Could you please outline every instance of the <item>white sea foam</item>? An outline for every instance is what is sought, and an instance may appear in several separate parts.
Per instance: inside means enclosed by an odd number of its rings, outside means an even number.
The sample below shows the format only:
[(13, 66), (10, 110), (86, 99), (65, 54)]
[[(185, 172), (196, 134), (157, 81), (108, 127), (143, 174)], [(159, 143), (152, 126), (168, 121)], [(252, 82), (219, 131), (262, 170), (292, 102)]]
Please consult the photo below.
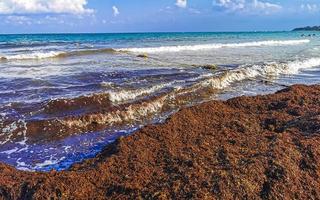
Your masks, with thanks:
[(86, 127), (94, 122), (97, 123), (106, 125), (107, 124), (109, 125), (125, 123), (143, 121), (147, 116), (152, 116), (156, 113), (160, 112), (168, 96), (166, 95), (154, 101), (148, 102), (144, 102), (140, 104), (136, 105), (131, 105), (124, 110), (121, 111), (119, 110), (110, 113), (104, 114), (93, 114), (89, 116), (87, 120), (79, 119), (74, 119), (62, 121), (60, 122), (68, 127)]
[(252, 42), (236, 43), (229, 43), (225, 44), (221, 43), (206, 44), (196, 45), (174, 46), (163, 46), (157, 47), (135, 48), (126, 48), (118, 49), (118, 51), (126, 51), (138, 53), (153, 53), (170, 52), (191, 51), (207, 50), (225, 48), (229, 48), (248, 47), (269, 46), (280, 46), (293, 45), (297, 45), (301, 44), (308, 43), (311, 41), (307, 39), (302, 39), (304, 40), (278, 40), (256, 41)]
[(25, 162), (21, 161), (21, 158), (18, 158), (16, 161), (16, 167), (17, 169), (22, 170), (28, 171), (31, 169), (29, 169), (27, 164)]
[(112, 87), (113, 85), (113, 83), (112, 82), (108, 82), (104, 81), (99, 84), (103, 87)]
[(14, 153), (18, 151), (19, 149), (20, 148), (16, 147), (15, 148), (8, 150), (0, 152), (1, 154), (5, 154), (9, 155)]
[(59, 51), (51, 51), (47, 52), (38, 52), (23, 54), (9, 55), (5, 55), (1, 56), (0, 54), (0, 58), (3, 60), (24, 60), (39, 59), (43, 59), (56, 57), (64, 53), (65, 52)]
[(88, 50), (69, 52), (58, 51), (38, 52), (7, 55), (0, 55), (0, 60), (23, 60), (42, 59), (58, 57), (62, 56), (63, 57), (69, 56), (97, 54), (115, 52), (115, 51), (120, 52), (150, 53), (172, 52), (187, 51), (192, 51), (207, 50), (225, 48), (251, 47), (266, 46), (278, 46), (293, 45), (297, 45), (311, 42), (307, 39), (302, 39), (300, 40), (274, 40), (258, 41), (239, 43), (220, 43), (204, 44), (192, 45), (170, 46), (149, 47), (133, 48), (109, 49), (102, 49)]
[(46, 160), (41, 163), (37, 163), (34, 168), (35, 170), (44, 168), (50, 166), (54, 165), (59, 163), (65, 159), (65, 157), (62, 157), (58, 159), (53, 158), (53, 156), (51, 156), (50, 159)]
[(223, 74), (204, 81), (200, 83), (203, 86), (210, 86), (214, 88), (221, 89), (225, 88), (229, 86), (233, 83), (248, 79), (259, 77), (259, 76), (264, 77), (273, 76), (286, 75), (297, 74), (301, 70), (320, 66), (320, 58), (311, 58), (306, 60), (301, 61), (299, 60), (286, 63), (268, 63), (260, 65), (242, 66), (236, 69), (225, 72)]
[(24, 116), (20, 116), (23, 118), (16, 121), (6, 124), (5, 121), (7, 118), (5, 114), (1, 112), (0, 125), (0, 135), (1, 137), (0, 146), (9, 143), (15, 143), (16, 145), (11, 149), (7, 149), (3, 151), (0, 152), (0, 154), (5, 154), (9, 157), (13, 154), (28, 150), (29, 146), (27, 143), (28, 138), (27, 135), (27, 125), (24, 119)]
[(175, 82), (171, 82), (169, 83), (161, 84), (153, 86), (149, 88), (144, 89), (132, 90), (113, 91), (110, 91), (109, 93), (109, 97), (110, 101), (115, 102), (113, 103), (125, 101), (132, 100), (140, 96), (144, 95), (151, 94), (160, 90), (166, 87), (172, 86), (171, 85)]

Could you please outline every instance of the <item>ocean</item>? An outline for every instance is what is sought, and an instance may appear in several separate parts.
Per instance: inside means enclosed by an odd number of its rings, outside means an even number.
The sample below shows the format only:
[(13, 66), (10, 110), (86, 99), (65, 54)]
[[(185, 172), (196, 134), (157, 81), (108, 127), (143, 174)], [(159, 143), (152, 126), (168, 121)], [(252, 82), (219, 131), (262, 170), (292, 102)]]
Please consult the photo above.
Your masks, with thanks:
[(240, 32), (238, 33), (141, 33), (107, 34), (56, 34), (0, 35), (0, 161), (11, 165), (21, 170), (36, 171), (63, 170), (68, 168), (73, 164), (94, 156), (119, 137), (128, 135), (146, 125), (160, 123), (181, 108), (216, 99), (226, 99), (243, 95), (255, 95), (271, 93), (293, 84), (316, 84), (320, 82), (320, 32)]

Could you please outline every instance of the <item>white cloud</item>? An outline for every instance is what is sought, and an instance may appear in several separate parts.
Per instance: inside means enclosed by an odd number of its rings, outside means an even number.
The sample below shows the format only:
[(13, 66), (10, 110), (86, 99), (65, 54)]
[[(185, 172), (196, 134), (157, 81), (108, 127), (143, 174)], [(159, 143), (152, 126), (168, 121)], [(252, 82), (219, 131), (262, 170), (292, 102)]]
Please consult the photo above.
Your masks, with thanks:
[(113, 11), (113, 16), (115, 17), (119, 15), (120, 14), (119, 9), (115, 6), (112, 7)]
[(236, 12), (234, 11), (253, 13), (259, 13), (264, 12), (262, 13), (269, 14), (270, 12), (274, 12), (279, 10), (282, 9), (282, 5), (267, 2), (258, 0), (214, 0), (214, 5), (226, 10), (230, 12)]
[(5, 19), (5, 23), (9, 24), (24, 25), (31, 25), (32, 23), (32, 19), (28, 17), (24, 16), (7, 16)]
[(187, 0), (177, 0), (176, 2), (176, 6), (180, 7), (181, 8), (186, 8), (187, 6)]
[(92, 13), (95, 11), (91, 9), (87, 9), (85, 6), (87, 5), (87, 0), (0, 0), (0, 14), (26, 14), (49, 13), (54, 13), (77, 14), (87, 14)]
[(216, 0), (216, 5), (222, 8), (226, 8), (225, 9), (233, 11), (238, 10), (244, 9), (245, 5), (245, 0)]
[[(73, 26), (79, 23), (79, 19), (80, 21), (82, 15), (78, 15), (60, 14), (59, 15), (55, 14), (51, 15), (52, 14), (44, 15), (32, 15), (32, 16), (28, 14), (27, 15), (15, 14), (12, 15), (4, 15), (0, 16), (1, 21), (0, 22), (0, 23), (3, 22), (3, 24), (18, 25), (62, 25)], [(90, 16), (93, 20), (94, 16), (92, 15), (91, 15), (87, 17), (89, 18)]]
[(189, 8), (188, 11), (193, 14), (201, 14), (201, 11), (197, 9), (191, 8)]
[(301, 9), (305, 10), (309, 12), (316, 12), (320, 10), (320, 6), (316, 4), (310, 4), (306, 3), (308, 4), (301, 4)]
[(259, 0), (254, 0), (253, 3), (253, 7), (258, 9), (265, 10), (278, 10), (282, 8), (282, 6), (280, 6), (280, 5), (267, 2), (257, 1)]

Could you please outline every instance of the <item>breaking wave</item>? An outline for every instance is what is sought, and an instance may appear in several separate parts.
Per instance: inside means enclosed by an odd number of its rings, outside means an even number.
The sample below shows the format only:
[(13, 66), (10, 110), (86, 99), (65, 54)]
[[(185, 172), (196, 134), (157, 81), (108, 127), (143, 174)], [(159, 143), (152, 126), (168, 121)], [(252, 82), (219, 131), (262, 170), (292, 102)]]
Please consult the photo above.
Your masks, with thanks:
[(111, 48), (106, 48), (102, 49), (93, 49), (83, 50), (67, 52), (59, 54), (58, 57), (66, 57), (83, 56), (87, 55), (104, 54), (110, 54), (114, 53), (121, 52)]
[(233, 43), (225, 44), (221, 43), (207, 44), (196, 45), (174, 46), (163, 46), (159, 47), (137, 48), (129, 48), (117, 49), (120, 51), (126, 51), (138, 53), (154, 53), (169, 52), (190, 51), (209, 50), (213, 49), (226, 48), (249, 47), (268, 46), (276, 46), (293, 45), (297, 45), (301, 44), (308, 43), (311, 41), (307, 39), (303, 39), (305, 40), (277, 40), (257, 41), (253, 42), (237, 43)]
[(305, 39), (303, 40), (284, 40), (280, 41), (276, 40), (261, 41), (240, 43), (234, 43), (224, 44), (220, 43), (212, 44), (190, 45), (182, 46), (170, 46), (152, 47), (130, 48), (115, 49), (111, 48), (95, 49), (90, 49), (71, 51), (67, 52), (61, 51), (37, 52), (21, 54), (9, 55), (4, 55), (0, 56), (0, 60), (4, 61), (5, 60), (35, 60), (51, 58), (61, 58), (81, 56), (101, 54), (106, 54), (125, 53), (129, 52), (138, 53), (154, 53), (169, 52), (190, 51), (209, 50), (213, 49), (226, 48), (249, 47), (268, 46), (297, 45), (310, 42), (310, 40)]
[(12, 55), (8, 55), (0, 57), (0, 60), (23, 60), (40, 59), (51, 58), (56, 57), (64, 53), (65, 52), (55, 51), (52, 51), (48, 52), (37, 52), (25, 54)]
[(218, 76), (211, 78), (200, 83), (203, 86), (210, 86), (214, 88), (221, 89), (225, 88), (229, 86), (233, 83), (238, 82), (249, 79), (259, 77), (269, 77), (282, 75), (286, 75), (297, 74), (301, 70), (320, 66), (320, 58), (311, 58), (306, 60), (300, 61), (301, 60), (284, 63), (271, 63), (252, 65), (245, 65), (235, 69), (224, 72)]
[(61, 121), (62, 125), (63, 125), (69, 128), (88, 128), (92, 124), (103, 124), (104, 126), (125, 123), (130, 123), (140, 121), (144, 121), (149, 115), (149, 117), (156, 113), (160, 112), (163, 106), (167, 96), (162, 96), (162, 97), (151, 100), (148, 102), (144, 102), (133, 104), (129, 106), (124, 110), (118, 110), (108, 113), (98, 113), (85, 116), (87, 117), (74, 118), (66, 119)]
[(124, 101), (133, 100), (141, 96), (151, 94), (167, 87), (170, 87), (175, 82), (168, 82), (170, 83), (160, 84), (156, 85), (149, 88), (144, 89), (132, 90), (111, 91), (107, 92), (109, 93), (109, 99), (110, 101), (115, 103)]
[(118, 51), (111, 48), (106, 48), (104, 49), (99, 49), (85, 50), (73, 51), (67, 52), (59, 51), (39, 52), (29, 53), (25, 54), (11, 55), (0, 56), (0, 60), (35, 60), (51, 58), (63, 58), (67, 57), (84, 56), (88, 55), (105, 54), (120, 53), (124, 51)]

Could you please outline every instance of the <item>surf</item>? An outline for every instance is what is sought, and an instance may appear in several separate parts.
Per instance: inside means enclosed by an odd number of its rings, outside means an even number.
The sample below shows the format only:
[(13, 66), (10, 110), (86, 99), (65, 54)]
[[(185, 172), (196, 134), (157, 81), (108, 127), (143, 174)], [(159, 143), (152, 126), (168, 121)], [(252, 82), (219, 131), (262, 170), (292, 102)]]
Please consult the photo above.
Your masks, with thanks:
[(223, 43), (201, 44), (194, 45), (168, 46), (150, 47), (130, 48), (126, 48), (118, 49), (118, 51), (125, 51), (137, 53), (159, 53), (172, 52), (189, 51), (210, 50), (214, 49), (227, 48), (251, 47), (270, 46), (279, 46), (294, 45), (298, 45), (308, 43), (311, 41), (307, 39), (302, 39), (304, 40), (276, 40), (256, 41), (252, 42), (236, 43), (229, 43), (223, 44)]
[(13, 55), (2, 55), (0, 56), (0, 60), (4, 61), (11, 60), (38, 60), (54, 58), (64, 58), (82, 56), (92, 55), (103, 54), (112, 54), (124, 52), (125, 51), (118, 51), (114, 49), (110, 48), (105, 48), (101, 49), (94, 49), (78, 50), (66, 52), (62, 51), (57, 51), (41, 52), (25, 53)]
[(274, 77), (278, 77), (281, 75), (293, 75), (297, 74), (302, 70), (320, 66), (320, 58), (311, 58), (304, 60), (296, 60), (288, 62), (275, 62), (258, 64), (250, 65), (243, 65), (231, 70), (228, 70), (217, 76), (215, 76), (200, 83), (201, 86), (209, 86), (213, 87), (217, 89), (223, 89), (230, 86), (234, 83), (254, 78), (263, 77), (263, 78)]

